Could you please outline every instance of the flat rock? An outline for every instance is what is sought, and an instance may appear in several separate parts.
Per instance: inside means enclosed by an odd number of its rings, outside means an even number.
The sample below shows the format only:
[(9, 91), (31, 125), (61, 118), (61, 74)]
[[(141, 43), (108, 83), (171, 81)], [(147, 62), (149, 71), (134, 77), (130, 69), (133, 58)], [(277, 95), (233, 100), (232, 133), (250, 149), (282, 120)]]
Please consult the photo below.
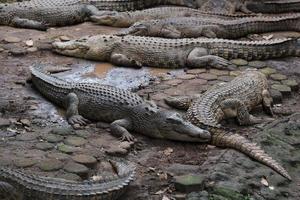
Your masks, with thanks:
[(64, 153), (70, 154), (74, 152), (78, 151), (78, 147), (77, 149), (76, 147), (64, 144), (59, 144), (58, 146), (58, 150)]
[(251, 67), (253, 67), (259, 69), (266, 67), (266, 63), (262, 61), (251, 61), (247, 64)]
[(10, 120), (5, 118), (0, 118), (0, 128), (1, 128), (5, 127), (10, 126)]
[(291, 93), (291, 88), (289, 86), (278, 84), (275, 84), (271, 85), (271, 87), (272, 89), (277, 90), (282, 93), (283, 96), (288, 95), (292, 94)]
[(30, 141), (35, 140), (38, 136), (37, 134), (33, 133), (22, 133), (24, 134), (20, 134), (16, 136), (16, 139), (22, 141)]
[(96, 127), (99, 128), (105, 129), (110, 127), (110, 124), (109, 123), (101, 122), (97, 122)]
[(36, 164), (38, 161), (34, 159), (28, 158), (20, 158), (14, 161), (15, 166), (23, 168), (30, 167)]
[(167, 172), (170, 173), (171, 173), (176, 176), (180, 175), (189, 174), (193, 174), (199, 172), (200, 168), (200, 166), (198, 165), (189, 165), (176, 163), (174, 164), (173, 164), (166, 169)]
[(58, 178), (72, 181), (81, 181), (82, 180), (81, 177), (76, 174), (72, 173), (65, 173), (63, 174), (58, 176)]
[(54, 145), (50, 143), (45, 142), (43, 143), (38, 143), (35, 145), (35, 149), (36, 148), (40, 150), (45, 150), (46, 151), (54, 148)]
[(71, 127), (54, 127), (56, 128), (52, 128), (50, 132), (50, 133), (64, 136), (71, 135), (72, 135), (72, 131), (73, 131)]
[(75, 132), (75, 136), (76, 135), (83, 138), (87, 138), (92, 134), (90, 133), (86, 130), (76, 130)]
[(280, 91), (272, 89), (270, 91), (271, 96), (273, 100), (273, 103), (276, 104), (282, 103), (282, 99), (283, 97)]
[(210, 73), (218, 76), (229, 75), (229, 71), (223, 70), (214, 69), (210, 69), (209, 72)]
[(275, 74), (277, 71), (278, 70), (268, 67), (261, 69), (260, 71), (267, 76), (272, 75), (270, 74)]
[(283, 85), (288, 85), (286, 86), (292, 87), (290, 88), (294, 91), (297, 91), (299, 89), (299, 85), (296, 80), (290, 79), (286, 80), (283, 80), (281, 81)]
[(17, 37), (12, 36), (8, 36), (4, 38), (4, 41), (8, 43), (16, 43), (21, 42), (21, 39)]
[(270, 78), (276, 81), (280, 81), (288, 79), (287, 78), (287, 76), (282, 74), (276, 73), (277, 74), (272, 74), (271, 73)]
[(206, 69), (189, 69), (185, 72), (188, 74), (198, 74), (203, 73), (207, 71)]
[(51, 158), (63, 161), (64, 160), (66, 160), (70, 158), (70, 156), (64, 153), (48, 153), (47, 156), (49, 158)]
[(87, 175), (87, 174), (89, 170), (85, 165), (80, 164), (73, 162), (69, 162), (64, 166), (64, 170), (67, 172), (76, 174), (82, 177), (83, 176)]
[(184, 175), (182, 176), (178, 176), (174, 177), (175, 181), (174, 179), (175, 189), (178, 191), (183, 192), (187, 192), (198, 191), (203, 189), (203, 185), (204, 177), (199, 175)]
[(26, 119), (21, 119), (20, 122), (25, 126), (29, 127), (31, 124), (30, 120)]
[(160, 93), (157, 93), (151, 96), (151, 99), (157, 101), (159, 101), (164, 99), (169, 96), (164, 93), (158, 92)]
[(39, 163), (38, 166), (41, 170), (46, 171), (55, 171), (61, 169), (63, 166), (63, 162), (60, 161), (56, 159), (47, 159), (49, 160), (45, 160)]
[(209, 80), (216, 80), (218, 78), (217, 75), (208, 73), (201, 73), (203, 74), (199, 74), (198, 77), (202, 79)]
[(36, 47), (29, 47), (31, 48), (27, 48), (27, 51), (31, 53), (38, 51), (38, 48)]
[(43, 139), (44, 139), (49, 142), (52, 143), (57, 143), (63, 140), (63, 137), (59, 135), (53, 134), (48, 134), (44, 136), (43, 135)]
[(97, 163), (97, 159), (94, 157), (89, 155), (79, 154), (72, 157), (72, 158), (75, 162), (86, 165), (93, 165)]
[(81, 146), (85, 144), (87, 142), (86, 139), (85, 139), (81, 137), (73, 136), (69, 136), (64, 140), (65, 144), (75, 146)]
[(197, 76), (193, 74), (183, 74), (176, 77), (179, 79), (186, 80), (188, 80), (193, 79)]
[(244, 66), (248, 64), (248, 61), (247, 61), (243, 59), (234, 59), (230, 61), (232, 64), (239, 66)]
[(231, 71), (230, 70), (229, 75), (235, 77), (241, 74), (243, 72), (241, 71)]
[(9, 50), (9, 54), (10, 53), (15, 56), (22, 56), (27, 54), (27, 50), (23, 47), (15, 47), (17, 48), (12, 48)]
[(180, 84), (184, 81), (183, 80), (177, 79), (174, 79), (166, 81), (165, 80), (164, 84), (169, 84), (167, 85), (175, 86)]
[(225, 75), (221, 76), (219, 76), (218, 79), (219, 80), (223, 82), (228, 82), (234, 79), (234, 77)]

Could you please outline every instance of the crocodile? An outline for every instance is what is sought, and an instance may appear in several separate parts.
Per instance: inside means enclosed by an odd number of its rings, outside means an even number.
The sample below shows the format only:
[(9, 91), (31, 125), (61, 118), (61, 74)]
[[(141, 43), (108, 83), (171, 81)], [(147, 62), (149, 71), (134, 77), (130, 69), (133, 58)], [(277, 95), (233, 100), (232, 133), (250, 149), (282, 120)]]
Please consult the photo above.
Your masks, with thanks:
[(252, 12), (259, 13), (285, 13), (296, 12), (300, 12), (300, 0), (263, 0), (265, 1), (257, 0), (250, 0), (252, 1), (248, 1), (244, 2), (244, 7), (248, 10)]
[(57, 178), (40, 176), (29, 173), (19, 169), (14, 169), (2, 166), (0, 168), (0, 195), (1, 199), (14, 200), (29, 200), (33, 199), (38, 200), (82, 200), (80, 199), (89, 200), (98, 200), (102, 199), (107, 200), (114, 200), (119, 198), (126, 190), (129, 184), (134, 179), (135, 169), (134, 165), (128, 162), (109, 160), (113, 167), (117, 171), (117, 175), (103, 176), (101, 174), (102, 179), (98, 180), (97, 177), (84, 181), (73, 181)]
[(248, 17), (250, 15), (240, 14), (235, 14), (229, 15), (214, 13), (203, 12), (196, 9), (186, 7), (174, 6), (165, 6), (161, 7), (158, 7), (135, 11), (127, 12), (107, 11), (101, 14), (90, 16), (90, 20), (97, 24), (118, 27), (128, 27), (132, 25), (137, 22), (146, 20), (161, 19), (172, 17), (211, 17), (219, 19), (236, 19), (244, 17)]
[(28, 3), (22, 2), (23, 3), (4, 4), (0, 4), (0, 25), (5, 25), (17, 27), (22, 28), (28, 28), (40, 30), (46, 30), (50, 26), (61, 26), (70, 25), (78, 23), (84, 22), (89, 16), (97, 14), (99, 12), (97, 8), (91, 5), (77, 5), (49, 6), (37, 4), (31, 3), (33, 2)]
[(134, 24), (126, 30), (122, 30), (118, 35), (126, 35), (126, 34), (142, 36), (162, 37), (173, 38), (195, 38), (203, 36), (211, 38), (222, 38), (231, 39), (243, 37), (249, 34), (254, 34), (275, 31), (300, 31), (300, 14), (295, 14), (293, 15), (287, 15), (271, 17), (267, 16), (249, 17), (240, 19), (228, 20), (223, 20), (210, 17), (174, 17), (165, 19), (144, 21), (138, 22)]
[(217, 84), (197, 98), (189, 98), (185, 97), (181, 98), (169, 98), (165, 99), (166, 103), (174, 107), (178, 107), (182, 109), (187, 109), (187, 114), (183, 117), (201, 128), (206, 128), (212, 135), (211, 144), (221, 147), (228, 147), (235, 148), (251, 157), (254, 157), (258, 155), (262, 158), (260, 161), (273, 169), (287, 179), (292, 180), (288, 173), (288, 172), (269, 156), (265, 154), (262, 150), (255, 147), (251, 149), (246, 148), (255, 146), (239, 134), (225, 130), (227, 129), (220, 125), (220, 123), (223, 119), (236, 117), (240, 125), (249, 125), (263, 122), (262, 120), (253, 116), (249, 113), (253, 108), (260, 104), (262, 104), (266, 112), (272, 115), (272, 99), (269, 92), (267, 80), (265, 75), (255, 69), (247, 70), (228, 83)]
[(138, 67), (145, 66), (171, 68), (181, 68), (186, 67), (195, 68), (202, 67), (229, 68), (231, 63), (227, 60), (238, 58), (249, 60), (260, 60), (279, 57), (290, 56), (300, 56), (300, 39), (283, 39), (263, 41), (238, 41), (221, 39), (199, 38), (170, 39), (150, 37), (132, 36), (97, 35), (90, 37), (84, 37), (79, 39), (66, 42), (54, 42), (52, 45), (54, 51), (60, 54), (88, 59), (110, 62), (116, 65), (131, 67)]
[(144, 100), (136, 94), (112, 86), (102, 85), (98, 83), (80, 83), (68, 82), (53, 76), (46, 74), (47, 70), (45, 65), (40, 65), (30, 66), (32, 77), (32, 81), (37, 90), (50, 100), (58, 105), (68, 108), (66, 113), (69, 124), (77, 124), (84, 125), (87, 123), (87, 119), (91, 120), (111, 122), (110, 128), (113, 135), (121, 137), (122, 140), (133, 141), (134, 137), (127, 131), (131, 130), (153, 138), (175, 140), (177, 141), (209, 143), (222, 147), (227, 146), (238, 150), (255, 159), (260, 162), (269, 166), (287, 178), (290, 179), (286, 171), (274, 160), (266, 154), (260, 148), (243, 137), (236, 134), (225, 133), (223, 130), (218, 132), (215, 131), (213, 135), (208, 131), (199, 127), (184, 119), (178, 113), (158, 108), (155, 103)]

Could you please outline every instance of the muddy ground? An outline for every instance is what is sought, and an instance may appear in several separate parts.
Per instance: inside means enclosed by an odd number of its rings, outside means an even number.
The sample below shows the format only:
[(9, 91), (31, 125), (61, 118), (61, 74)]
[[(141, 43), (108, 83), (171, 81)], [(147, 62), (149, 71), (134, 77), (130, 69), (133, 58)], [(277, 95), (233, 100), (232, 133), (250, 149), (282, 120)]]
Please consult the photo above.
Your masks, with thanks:
[[(0, 149), (0, 164), (18, 168), (24, 168), (29, 171), (45, 175), (75, 180), (81, 180), (89, 176), (90, 166), (87, 160), (93, 163), (93, 168), (97, 167), (108, 173), (113, 172), (105, 161), (106, 155), (116, 155), (125, 158), (137, 164), (137, 176), (125, 196), (121, 198), (125, 200), (142, 199), (254, 199), (300, 199), (299, 154), (299, 139), (300, 132), (299, 115), (295, 115), (291, 118), (286, 117), (293, 113), (300, 112), (300, 97), (298, 87), (300, 80), (300, 58), (289, 58), (260, 62), (248, 62), (241, 60), (232, 61), (237, 65), (235, 71), (196, 69), (184, 69), (176, 70), (148, 68), (138, 69), (131, 69), (111, 66), (107, 63), (94, 62), (62, 56), (52, 53), (48, 43), (54, 39), (67, 40), (87, 35), (115, 33), (118, 29), (84, 23), (80, 25), (60, 28), (52, 28), (45, 32), (1, 26), (0, 31)], [(266, 151), (286, 167), (293, 177), (293, 182), (289, 183), (283, 178), (266, 167), (233, 150), (221, 149), (208, 145), (166, 141), (152, 139), (136, 134), (137, 143), (130, 148), (130, 143), (120, 143), (118, 139), (111, 136), (107, 124), (99, 123), (93, 123), (81, 130), (74, 130), (65, 122), (64, 111), (54, 106), (38, 94), (27, 80), (30, 78), (29, 66), (35, 63), (46, 63), (71, 67), (73, 71), (57, 74), (63, 78), (76, 80), (83, 79), (105, 83), (132, 90), (147, 98), (154, 100), (160, 106), (170, 109), (162, 99), (168, 96), (190, 95), (203, 92), (216, 83), (230, 81), (241, 71), (254, 66), (268, 75), (270, 85), (276, 105), (276, 115), (273, 121), (249, 127), (238, 127), (234, 120), (224, 121), (225, 126), (236, 128), (237, 132), (260, 143), (263, 148), (266, 143)], [(284, 126), (289, 120), (295, 124), (295, 131), (291, 133), (296, 138), (291, 142), (285, 142), (279, 145), (270, 145), (268, 134), (274, 134), (266, 131), (280, 125)], [(187, 175), (194, 174), (201, 180), (199, 187), (174, 187), (174, 182), (178, 175)], [(288, 36), (299, 37), (300, 33), (273, 33), (273, 39)], [(257, 116), (269, 119), (259, 106), (253, 113)], [(261, 35), (253, 35), (247, 38), (264, 39)], [(287, 134), (281, 141), (285, 141), (291, 135)], [(284, 145), (290, 145), (283, 152)], [(78, 154), (85, 158), (78, 160)], [(202, 192), (191, 193), (194, 189)], [(292, 126), (287, 126), (288, 131)], [(273, 189), (272, 185), (277, 184)]]

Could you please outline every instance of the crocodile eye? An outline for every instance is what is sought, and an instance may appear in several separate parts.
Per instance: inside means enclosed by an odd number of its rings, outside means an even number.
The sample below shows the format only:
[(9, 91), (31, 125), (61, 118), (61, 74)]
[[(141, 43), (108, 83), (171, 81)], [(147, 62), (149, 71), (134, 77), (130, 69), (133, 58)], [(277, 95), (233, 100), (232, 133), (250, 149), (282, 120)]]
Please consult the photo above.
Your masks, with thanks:
[(170, 116), (168, 117), (167, 118), (166, 120), (171, 123), (176, 124), (182, 124), (183, 123), (183, 119), (181, 117), (178, 113), (175, 113)]

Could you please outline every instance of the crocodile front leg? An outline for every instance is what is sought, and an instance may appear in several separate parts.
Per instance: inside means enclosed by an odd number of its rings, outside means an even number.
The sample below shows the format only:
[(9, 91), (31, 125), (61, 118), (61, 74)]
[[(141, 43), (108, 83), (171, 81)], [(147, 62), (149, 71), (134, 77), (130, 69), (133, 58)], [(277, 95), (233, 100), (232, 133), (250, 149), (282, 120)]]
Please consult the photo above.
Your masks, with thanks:
[(198, 48), (194, 48), (189, 54), (187, 59), (187, 63), (188, 67), (194, 68), (209, 67), (214, 67), (220, 69), (227, 69), (230, 64), (231, 63), (227, 60), (218, 56), (210, 55), (209, 54), (206, 48), (202, 48), (196, 47)]
[(123, 54), (117, 53), (113, 53), (111, 56), (110, 60), (111, 62), (112, 63), (119, 66), (132, 67), (139, 68), (143, 67), (141, 66), (143, 65), (135, 60), (129, 58)]
[(78, 110), (79, 99), (75, 93), (71, 93), (67, 95), (65, 100), (67, 109), (66, 116), (68, 120), (68, 122), (72, 125), (78, 124), (81, 126), (87, 125), (86, 124), (90, 121), (79, 115)]
[(120, 137), (121, 141), (127, 141), (131, 142), (134, 141), (134, 136), (131, 135), (128, 131), (128, 129), (132, 129), (132, 124), (129, 120), (125, 119), (120, 119), (115, 121), (110, 124), (110, 128), (113, 135), (117, 137)]
[(21, 194), (19, 194), (15, 187), (14, 187), (10, 184), (9, 183), (0, 181), (0, 199), (3, 200), (22, 200), (23, 198)]
[(273, 112), (272, 108), (273, 100), (268, 90), (263, 90), (262, 93), (262, 99), (263, 97), (262, 102), (264, 111), (270, 115), (273, 116)]
[(11, 21), (11, 25), (17, 27), (22, 28), (35, 29), (43, 31), (46, 31), (47, 29), (47, 25), (41, 22), (36, 21), (22, 18), (16, 17)]
[(223, 101), (222, 101), (220, 105), (222, 110), (227, 118), (237, 117), (237, 119), (240, 125), (251, 125), (261, 123), (263, 122), (263, 120), (254, 116), (250, 114), (247, 108), (244, 104), (243, 102), (238, 99), (227, 99)]

